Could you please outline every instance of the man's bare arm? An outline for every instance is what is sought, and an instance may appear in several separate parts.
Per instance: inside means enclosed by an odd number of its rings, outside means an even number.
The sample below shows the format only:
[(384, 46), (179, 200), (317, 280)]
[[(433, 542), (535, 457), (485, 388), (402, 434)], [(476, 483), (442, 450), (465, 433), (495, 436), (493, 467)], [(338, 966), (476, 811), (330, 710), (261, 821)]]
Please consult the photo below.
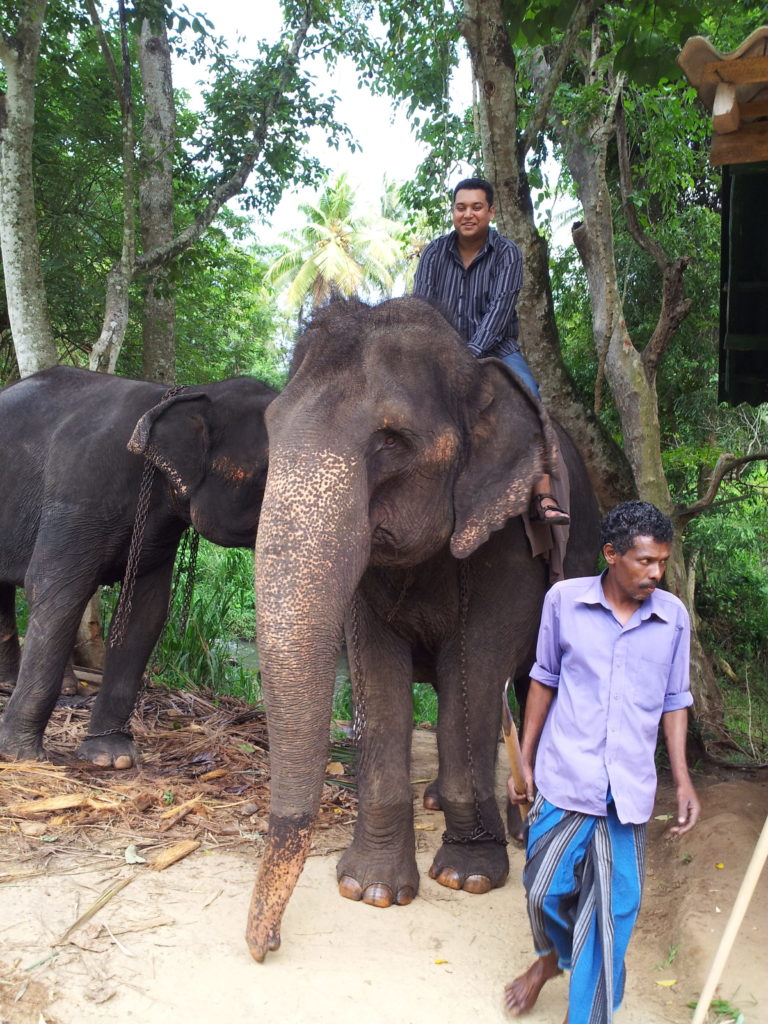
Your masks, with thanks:
[(688, 721), (687, 707), (662, 714), (662, 725), (670, 762), (671, 772), (676, 789), (677, 805), (677, 824), (670, 829), (671, 834), (681, 835), (693, 828), (699, 818), (700, 810), (700, 803), (689, 774), (686, 757), (686, 744)]
[(514, 780), (510, 777), (507, 787), (511, 803), (521, 804), (525, 802), (532, 803), (535, 797), (535, 788), (533, 778), (533, 765), (536, 751), (543, 727), (551, 705), (556, 693), (556, 689), (531, 679), (526, 703), (521, 751), (526, 787), (525, 793), (519, 794), (515, 791)]

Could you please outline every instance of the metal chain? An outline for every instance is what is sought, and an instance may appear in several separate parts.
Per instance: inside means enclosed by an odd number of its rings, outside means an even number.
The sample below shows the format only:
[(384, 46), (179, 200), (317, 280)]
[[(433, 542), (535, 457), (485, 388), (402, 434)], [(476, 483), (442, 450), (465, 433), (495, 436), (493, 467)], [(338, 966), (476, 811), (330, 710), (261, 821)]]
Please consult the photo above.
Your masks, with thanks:
[(138, 500), (123, 582), (117, 606), (113, 615), (108, 644), (112, 648), (121, 647), (125, 638), (126, 624), (132, 613), (132, 601), (137, 571), (149, 509), (149, 505), (156, 468), (151, 462), (145, 460), (140, 484)]
[[(172, 607), (174, 598), (179, 586), (182, 573), (186, 573), (182, 609), (180, 620), (180, 633), (184, 632), (188, 621), (192, 594), (195, 581), (200, 535), (190, 526), (183, 534), (176, 561), (176, 566), (169, 605), (169, 611)], [(98, 733), (87, 733), (85, 739), (103, 738), (113, 735), (124, 735), (131, 740), (135, 737), (129, 726), (133, 711), (121, 726)], [(148, 665), (152, 664), (155, 652), (161, 646), (170, 617), (166, 617), (164, 625), (148, 659)], [(145, 674), (136, 696), (134, 708), (137, 704), (147, 685), (147, 675)]]
[(469, 568), (466, 560), (460, 560), (459, 565), (459, 655), (460, 689), (462, 702), (467, 760), (469, 766), (474, 804), (476, 825), (467, 836), (459, 836), (446, 830), (441, 838), (444, 843), (461, 844), (482, 841), (494, 841), (506, 846), (506, 836), (488, 830), (484, 822), (480, 806), (470, 726), (470, 719), (466, 638), (469, 607)]
[[(149, 459), (145, 458), (140, 485), (137, 506), (122, 587), (117, 606), (113, 615), (110, 631), (109, 644), (111, 648), (121, 647), (124, 641), (126, 625), (131, 615), (133, 595), (149, 509), (149, 505), (156, 467)], [(159, 404), (163, 403), (185, 390), (184, 385), (174, 385), (163, 394)]]
[(352, 662), (354, 670), (353, 675), (355, 682), (353, 689), (353, 738), (357, 750), (358, 766), (359, 773), (363, 755), (363, 732), (367, 723), (367, 715), (365, 695), (365, 681), (360, 652), (360, 622), (359, 597), (357, 591), (353, 597), (351, 609), (352, 628), (351, 645)]

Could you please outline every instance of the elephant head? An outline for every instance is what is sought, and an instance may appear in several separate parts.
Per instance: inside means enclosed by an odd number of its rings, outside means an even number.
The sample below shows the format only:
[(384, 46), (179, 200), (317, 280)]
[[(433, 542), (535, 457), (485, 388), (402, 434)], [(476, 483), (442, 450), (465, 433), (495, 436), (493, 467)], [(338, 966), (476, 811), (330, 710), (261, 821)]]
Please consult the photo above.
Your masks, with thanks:
[(454, 558), (466, 558), (496, 530), (528, 508), (533, 481), (552, 467), (553, 430), (545, 411), (505, 366), (494, 358), (477, 362), (440, 313), (421, 299), (403, 298), (370, 307), (355, 301), (334, 303), (319, 312), (298, 343), (289, 384), (267, 411), (270, 463), (256, 550), (256, 581), (261, 667), (269, 731), (272, 781), (269, 837), (251, 903), (247, 933), (249, 948), (257, 961), (280, 944), (280, 920), (309, 848), (311, 822), (319, 804), (327, 747), (335, 664), (346, 615), (357, 586), (368, 566), (412, 568), (449, 549)]
[(177, 513), (213, 543), (227, 547), (251, 547), (254, 543), (266, 477), (267, 445), (264, 411), (275, 395), (274, 390), (252, 378), (239, 377), (209, 385), (185, 389), (163, 400), (146, 412), (137, 423), (128, 445), (130, 452), (144, 455), (168, 480)]

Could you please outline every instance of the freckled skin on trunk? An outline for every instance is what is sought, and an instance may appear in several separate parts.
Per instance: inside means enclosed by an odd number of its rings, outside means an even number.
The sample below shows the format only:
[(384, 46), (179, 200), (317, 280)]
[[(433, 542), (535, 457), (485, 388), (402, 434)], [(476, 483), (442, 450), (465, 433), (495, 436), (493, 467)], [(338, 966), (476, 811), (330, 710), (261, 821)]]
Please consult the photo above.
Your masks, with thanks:
[(246, 938), (251, 955), (258, 962), (263, 962), (267, 952), (276, 951), (280, 945), (280, 922), (289, 898), (298, 880), (310, 848), (312, 831), (310, 815), (295, 819), (282, 819), (269, 816), (269, 838), (254, 888), (247, 921)]

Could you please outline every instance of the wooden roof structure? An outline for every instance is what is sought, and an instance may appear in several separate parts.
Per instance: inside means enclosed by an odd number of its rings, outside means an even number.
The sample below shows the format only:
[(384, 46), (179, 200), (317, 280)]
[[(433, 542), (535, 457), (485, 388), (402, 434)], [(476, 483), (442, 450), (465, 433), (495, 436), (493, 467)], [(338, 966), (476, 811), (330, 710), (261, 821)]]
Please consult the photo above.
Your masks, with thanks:
[(768, 401), (768, 25), (753, 31), (735, 51), (722, 55), (706, 38), (698, 36), (688, 39), (677, 60), (712, 119), (711, 163), (722, 168), (722, 225), (719, 354), (719, 400), (734, 405), (745, 402), (756, 406)]
[(700, 100), (712, 116), (712, 135), (711, 160), (714, 165), (737, 164), (768, 160), (768, 24), (753, 31), (736, 50), (726, 54), (718, 52), (705, 37), (697, 36), (689, 38), (678, 57), (678, 62), (689, 81), (697, 90)]

